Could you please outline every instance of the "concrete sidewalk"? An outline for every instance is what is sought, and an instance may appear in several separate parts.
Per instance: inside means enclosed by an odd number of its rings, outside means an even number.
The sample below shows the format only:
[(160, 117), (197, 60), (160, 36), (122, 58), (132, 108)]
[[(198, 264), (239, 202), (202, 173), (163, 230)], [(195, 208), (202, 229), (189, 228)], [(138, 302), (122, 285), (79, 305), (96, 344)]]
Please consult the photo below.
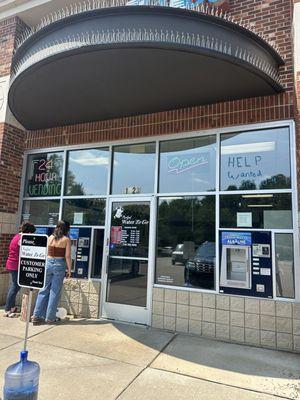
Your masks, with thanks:
[[(29, 353), (32, 360), (39, 362), (41, 369), (39, 400), (81, 399), (158, 400), (200, 399), (211, 400), (269, 400), (281, 398), (300, 399), (300, 355), (218, 342), (189, 335), (177, 334), (136, 326), (91, 320), (70, 320), (58, 326), (30, 326)], [(18, 360), (18, 354), (21, 349), (25, 326), (19, 319), (3, 318), (0, 312), (0, 397), (2, 397), (3, 376), (7, 366)]]

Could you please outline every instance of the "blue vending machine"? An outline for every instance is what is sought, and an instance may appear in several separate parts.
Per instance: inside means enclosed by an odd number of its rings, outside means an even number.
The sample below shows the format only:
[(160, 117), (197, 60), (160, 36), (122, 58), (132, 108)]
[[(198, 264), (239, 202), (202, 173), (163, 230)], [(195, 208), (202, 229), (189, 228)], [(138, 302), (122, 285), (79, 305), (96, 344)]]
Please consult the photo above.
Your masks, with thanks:
[(269, 298), (273, 298), (272, 267), (272, 239), (271, 232), (261, 231), (222, 231), (220, 234), (220, 292), (222, 293)]
[[(92, 230), (91, 228), (79, 227), (71, 227), (69, 234), (71, 241), (71, 254), (72, 266), (71, 270), (73, 278), (80, 278), (87, 279), (88, 275), (90, 259), (90, 255)], [(44, 226), (38, 226), (36, 232), (36, 233), (41, 234), (47, 234), (49, 237), (52, 233), (55, 227)]]

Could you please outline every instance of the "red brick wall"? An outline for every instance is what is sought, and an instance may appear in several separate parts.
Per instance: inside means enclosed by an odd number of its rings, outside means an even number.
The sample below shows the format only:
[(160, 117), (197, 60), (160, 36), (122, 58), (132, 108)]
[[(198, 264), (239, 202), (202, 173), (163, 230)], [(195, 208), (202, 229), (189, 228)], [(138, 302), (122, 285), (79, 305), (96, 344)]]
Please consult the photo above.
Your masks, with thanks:
[(251, 26), (253, 25), (258, 32), (265, 35), (276, 44), (285, 62), (285, 66), (281, 67), (281, 78), (286, 88), (293, 91), (293, 55), (292, 50), (293, 46), (291, 38), (292, 36), (292, 22), (293, 0), (230, 0), (230, 13), (239, 20), (241, 19)]
[[(18, 206), (22, 168), (24, 148), (24, 132), (5, 123), (1, 123), (0, 126), (0, 213), (16, 214), (18, 210)], [(7, 256), (8, 245), (12, 235), (6, 232), (0, 231), (0, 267), (4, 267)]]
[(5, 20), (0, 21), (0, 76), (5, 76), (10, 74), (14, 45), (17, 35), (21, 33), (25, 26), (23, 22), (19, 18), (13, 17)]
[(7, 124), (2, 123), (0, 126), (0, 147), (1, 151), (0, 156), (0, 194), (1, 192), (0, 201), (0, 212), (15, 213), (18, 211), (18, 201), (21, 181), (24, 146), (24, 132)]
[[(18, 203), (22, 170), (22, 166), (24, 147), (24, 132), (16, 129), (4, 122), (0, 124), (0, 213), (15, 214), (18, 210)], [(14, 17), (6, 20), (0, 21), (0, 76), (6, 76), (10, 74), (14, 45), (17, 36), (21, 33), (25, 26), (20, 19)], [(0, 230), (0, 268), (4, 266), (7, 255), (7, 250), (11, 235)]]
[(146, 137), (157, 135), (169, 134), (186, 131), (201, 130), (244, 124), (256, 123), (284, 119), (291, 119), (294, 115), (294, 102), (293, 93), (288, 92), (279, 95), (219, 103), (212, 105), (202, 106), (164, 112), (140, 116), (88, 123), (38, 131), (27, 132), (26, 147), (33, 148), (80, 144), (134, 138)]

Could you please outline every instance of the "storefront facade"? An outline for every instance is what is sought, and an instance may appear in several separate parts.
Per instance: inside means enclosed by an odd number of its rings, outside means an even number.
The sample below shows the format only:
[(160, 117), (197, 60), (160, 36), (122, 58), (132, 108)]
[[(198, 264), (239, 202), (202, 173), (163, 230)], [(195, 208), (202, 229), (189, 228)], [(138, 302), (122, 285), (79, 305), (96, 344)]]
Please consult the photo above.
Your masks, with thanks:
[[(43, 20), (39, 27), (20, 38), (12, 63), (13, 70), (5, 99), (14, 115), (7, 108), (4, 119), (2, 157), (12, 157), (10, 173), (17, 181), (2, 199), (2, 226), (12, 230), (15, 222), (28, 219), (38, 227), (38, 232), (50, 234), (58, 220), (63, 218), (71, 222), (72, 258), (72, 279), (65, 283), (61, 304), (76, 316), (109, 319), (152, 326), (157, 328), (191, 333), (236, 342), (300, 352), (300, 291), (297, 156), (298, 114), (294, 72), (292, 45), (297, 45), (297, 36), (291, 41), (292, 21), (299, 8), (282, 3), (282, 10), (271, 15), (277, 28), (272, 48), (261, 36), (273, 32), (261, 8), (248, 2), (241, 11), (242, 1), (218, 2), (219, 12), (199, 4), (197, 11), (189, 5), (141, 4), (94, 6)], [(112, 24), (123, 22), (126, 15), (125, 34), (117, 30), (97, 34), (92, 30), (77, 37), (78, 31), (104, 22), (103, 17), (112, 19)], [(248, 25), (252, 8), (260, 17), (257, 36), (249, 28), (233, 26), (232, 18), (242, 14)], [(183, 73), (160, 77), (161, 73), (145, 71), (150, 59), (158, 69), (177, 61)], [(158, 29), (159, 24), (171, 23), (173, 19), (195, 24), (183, 29), (182, 36)], [(195, 31), (202, 23), (202, 30), (233, 31), (222, 42), (206, 32), (204, 39)], [(103, 66), (111, 92), (100, 82), (96, 65), (111, 65), (112, 74)], [(136, 19), (148, 25), (154, 16), (157, 26), (152, 32), (135, 27)], [(117, 64), (122, 60), (124, 64), (116, 83), (114, 52), (118, 50)], [(14, 19), (15, 35), (24, 22), (30, 22), (24, 10), (23, 22)], [(201, 49), (200, 62), (189, 48), (187, 59), (185, 46)], [(131, 74), (138, 55), (143, 73)], [(58, 37), (70, 17), (66, 42)], [(236, 35), (244, 40), (234, 51)], [(11, 233), (3, 231), (3, 248)], [(104, 102), (106, 95), (113, 104), (110, 108)], [(3, 175), (3, 188), (8, 185), (5, 171)], [(204, 74), (198, 78), (197, 71), (202, 65)], [(161, 95), (157, 96), (159, 85), (163, 85)], [(123, 84), (127, 73), (130, 85)], [(14, 145), (13, 155), (7, 150)], [(90, 45), (98, 51), (89, 52)], [(276, 10), (275, 2), (268, 6)], [(223, 13), (233, 13), (224, 19)], [(211, 90), (207, 92), (206, 81)]]

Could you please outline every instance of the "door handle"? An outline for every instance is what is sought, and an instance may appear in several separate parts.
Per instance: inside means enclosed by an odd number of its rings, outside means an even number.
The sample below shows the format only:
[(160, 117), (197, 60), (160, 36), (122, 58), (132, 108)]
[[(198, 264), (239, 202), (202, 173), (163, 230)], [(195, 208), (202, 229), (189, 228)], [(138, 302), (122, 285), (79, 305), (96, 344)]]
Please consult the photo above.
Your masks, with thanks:
[(106, 275), (108, 275), (108, 270), (109, 258), (109, 254), (107, 254), (106, 261)]

